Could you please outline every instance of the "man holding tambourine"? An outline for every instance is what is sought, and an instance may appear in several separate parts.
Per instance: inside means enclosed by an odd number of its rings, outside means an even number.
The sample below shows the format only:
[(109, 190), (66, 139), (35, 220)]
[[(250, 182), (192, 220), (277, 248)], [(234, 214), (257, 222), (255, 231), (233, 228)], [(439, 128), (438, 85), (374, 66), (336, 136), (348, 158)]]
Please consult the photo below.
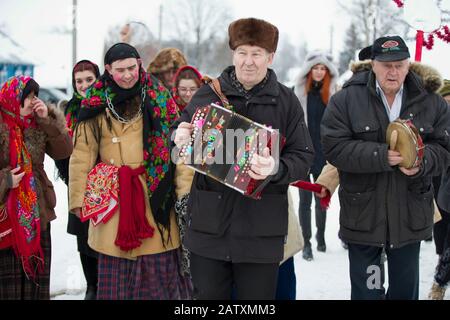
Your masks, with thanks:
[[(340, 181), (339, 196), (341, 208), (340, 215), (340, 238), (348, 244), (352, 299), (418, 299), (419, 289), (419, 263), (420, 241), (430, 237), (433, 225), (433, 189), (431, 183), (432, 176), (439, 175), (449, 162), (450, 143), (448, 129), (450, 125), (450, 112), (444, 100), (432, 91), (426, 89), (420, 77), (410, 69), (409, 50), (402, 38), (397, 35), (378, 38), (370, 47), (363, 49), (371, 54), (372, 70), (357, 73), (344, 85), (342, 90), (332, 97), (323, 117), (321, 131), (324, 154), (328, 161), (338, 168)], [(386, 294), (380, 258), (383, 248), (386, 252), (388, 262), (389, 286)]]

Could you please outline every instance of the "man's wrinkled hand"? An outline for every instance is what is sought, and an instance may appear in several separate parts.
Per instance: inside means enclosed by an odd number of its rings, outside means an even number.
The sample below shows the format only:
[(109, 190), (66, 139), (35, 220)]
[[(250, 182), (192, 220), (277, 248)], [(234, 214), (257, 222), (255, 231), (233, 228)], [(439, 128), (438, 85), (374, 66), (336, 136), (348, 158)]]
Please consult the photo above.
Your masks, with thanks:
[(177, 147), (181, 149), (181, 147), (189, 143), (191, 136), (192, 131), (194, 127), (191, 123), (185, 122), (181, 122), (176, 130), (174, 141)]
[(401, 155), (398, 151), (390, 150), (388, 150), (388, 162), (390, 166), (394, 166), (397, 165), (403, 161), (403, 157)]
[(272, 175), (276, 172), (273, 172), (275, 168), (275, 162), (274, 158), (270, 154), (270, 150), (266, 147), (263, 151), (261, 155), (255, 154), (252, 158), (251, 162), (251, 166), (249, 172), (250, 177), (256, 180), (262, 180), (266, 179), (270, 175)]
[(403, 167), (399, 167), (400, 171), (404, 174), (408, 176), (412, 176), (417, 174), (419, 172), (420, 168), (421, 167), (415, 167), (408, 169)]

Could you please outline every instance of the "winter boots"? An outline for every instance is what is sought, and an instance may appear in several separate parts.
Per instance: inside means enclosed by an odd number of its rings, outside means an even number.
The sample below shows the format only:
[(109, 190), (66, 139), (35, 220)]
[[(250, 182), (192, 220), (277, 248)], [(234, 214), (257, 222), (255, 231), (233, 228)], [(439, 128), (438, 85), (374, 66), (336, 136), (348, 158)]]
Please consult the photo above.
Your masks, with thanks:
[(302, 254), (303, 259), (304, 259), (308, 261), (312, 261), (313, 260), (313, 256), (312, 252), (311, 243), (307, 242), (309, 243), (305, 243)]
[(96, 300), (97, 294), (97, 287), (92, 285), (88, 285), (87, 288), (84, 300)]
[(324, 231), (319, 231), (319, 229), (316, 235), (317, 245), (317, 251), (321, 252), (325, 252), (326, 250), (326, 245), (324, 237)]

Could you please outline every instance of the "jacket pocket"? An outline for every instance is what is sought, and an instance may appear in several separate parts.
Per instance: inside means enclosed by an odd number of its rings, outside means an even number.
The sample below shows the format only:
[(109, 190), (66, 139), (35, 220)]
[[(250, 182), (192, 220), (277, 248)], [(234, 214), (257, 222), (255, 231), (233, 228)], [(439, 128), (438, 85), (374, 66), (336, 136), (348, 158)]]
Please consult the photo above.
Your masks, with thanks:
[(408, 212), (407, 217), (408, 219), (407, 224), (411, 230), (416, 231), (422, 230), (431, 227), (433, 223), (434, 206), (433, 201), (433, 191), (431, 188), (428, 191), (421, 193), (408, 190), (407, 200), (407, 204)]
[(222, 193), (195, 189), (193, 189), (190, 195), (188, 206), (188, 211), (190, 214), (190, 220), (188, 223), (192, 229), (203, 233), (214, 234), (219, 234), (225, 226), (224, 221), (224, 206)]
[(375, 191), (362, 192), (352, 193), (348, 192), (341, 188), (339, 191), (339, 197), (341, 206), (340, 223), (345, 228), (356, 231), (363, 231), (367, 232), (372, 230), (375, 226), (376, 216), (376, 211), (375, 204), (376, 206)]
[(248, 230), (244, 230), (246, 235), (263, 237), (278, 236), (283, 236), (287, 234), (288, 228), (288, 202), (287, 195), (273, 194), (263, 194), (262, 199), (260, 200), (249, 200), (247, 212), (243, 212), (247, 221)]
[(366, 122), (362, 121), (364, 122), (359, 122), (353, 126), (354, 133), (355, 139), (366, 141), (373, 141), (375, 142), (379, 140), (380, 125), (377, 123), (368, 121)]

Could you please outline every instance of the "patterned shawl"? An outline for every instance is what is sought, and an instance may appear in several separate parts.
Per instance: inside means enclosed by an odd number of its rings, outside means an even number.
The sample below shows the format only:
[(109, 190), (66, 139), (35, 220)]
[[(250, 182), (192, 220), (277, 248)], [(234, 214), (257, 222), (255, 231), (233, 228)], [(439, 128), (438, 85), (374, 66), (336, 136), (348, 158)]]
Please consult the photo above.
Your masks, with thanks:
[(36, 181), (33, 175), (31, 158), (24, 141), (24, 130), (31, 127), (37, 127), (35, 119), (32, 115), (25, 117), (20, 116), (20, 111), (22, 100), (22, 96), (25, 86), (31, 79), (30, 77), (18, 76), (10, 79), (4, 84), (0, 92), (0, 112), (9, 130), (9, 151), (10, 167), (13, 168), (20, 166), (20, 172), (25, 172), (25, 174), (17, 187), (9, 190), (7, 197), (6, 204), (7, 211), (13, 232), (13, 248), (17, 256), (21, 259), (24, 271), (28, 276), (35, 277), (37, 272), (42, 270), (43, 254), (40, 242), (40, 222), (39, 211), (36, 188)]
[[(139, 89), (145, 88), (146, 96), (143, 106), (143, 116), (144, 128), (143, 132), (144, 160), (144, 165), (146, 173), (146, 180), (152, 213), (157, 224), (158, 229), (163, 239), (164, 230), (170, 231), (170, 212), (174, 205), (175, 200), (173, 183), (175, 167), (170, 160), (170, 137), (169, 128), (178, 116), (178, 109), (168, 90), (153, 76), (141, 68), (140, 72)], [(122, 95), (115, 92), (114, 88), (117, 86), (110, 77), (103, 76), (88, 90), (86, 99), (82, 101), (78, 120), (79, 124), (104, 112), (106, 108), (106, 93), (111, 99), (115, 106), (122, 101)]]

